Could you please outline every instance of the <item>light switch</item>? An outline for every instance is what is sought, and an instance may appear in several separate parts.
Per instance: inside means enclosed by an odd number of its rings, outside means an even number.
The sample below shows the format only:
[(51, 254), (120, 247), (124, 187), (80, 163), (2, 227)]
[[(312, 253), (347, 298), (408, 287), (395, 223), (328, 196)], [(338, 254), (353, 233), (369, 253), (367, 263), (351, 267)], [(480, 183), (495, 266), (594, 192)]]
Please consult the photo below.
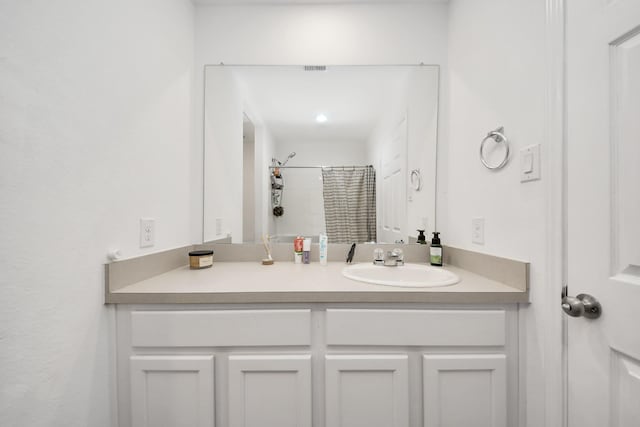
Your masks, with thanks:
[(523, 162), (522, 173), (527, 174), (529, 174), (533, 172), (533, 154), (530, 152), (526, 152), (523, 156)]
[(527, 182), (541, 179), (540, 174), (540, 144), (536, 144), (524, 148), (520, 150), (521, 158), (521, 182)]

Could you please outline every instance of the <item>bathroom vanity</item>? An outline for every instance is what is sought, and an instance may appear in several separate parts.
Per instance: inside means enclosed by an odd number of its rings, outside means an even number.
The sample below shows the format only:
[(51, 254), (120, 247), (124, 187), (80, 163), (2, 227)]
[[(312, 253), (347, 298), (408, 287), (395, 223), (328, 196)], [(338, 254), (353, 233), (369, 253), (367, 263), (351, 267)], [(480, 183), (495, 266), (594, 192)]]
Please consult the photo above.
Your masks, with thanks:
[[(185, 266), (115, 289), (107, 289), (107, 301), (116, 305), (119, 426), (133, 426), (365, 426), (370, 427), (464, 425), (503, 427), (519, 424), (519, 353), (517, 304), (528, 301), (528, 285), (520, 289), (457, 266), (447, 266), (461, 278), (459, 284), (437, 288), (403, 288), (366, 284), (342, 277), (343, 263), (296, 265), (291, 262), (277, 262), (272, 266), (263, 266), (256, 262), (216, 262), (211, 269), (194, 271)], [(528, 275), (528, 264), (508, 260), (510, 267), (496, 268), (503, 273), (511, 267)], [(112, 285), (122, 278), (122, 273), (112, 269)]]

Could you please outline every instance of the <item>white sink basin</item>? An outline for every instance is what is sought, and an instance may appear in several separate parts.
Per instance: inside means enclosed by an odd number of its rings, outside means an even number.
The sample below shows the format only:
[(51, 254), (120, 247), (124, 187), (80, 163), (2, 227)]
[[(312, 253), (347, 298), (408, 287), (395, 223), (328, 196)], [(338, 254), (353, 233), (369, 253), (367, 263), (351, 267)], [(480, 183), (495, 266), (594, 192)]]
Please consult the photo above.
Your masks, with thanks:
[(342, 271), (343, 276), (353, 280), (374, 284), (401, 287), (436, 287), (449, 286), (458, 283), (460, 279), (456, 274), (440, 267), (433, 267), (428, 265), (416, 264), (406, 264), (402, 266), (390, 267), (364, 263), (347, 266)]

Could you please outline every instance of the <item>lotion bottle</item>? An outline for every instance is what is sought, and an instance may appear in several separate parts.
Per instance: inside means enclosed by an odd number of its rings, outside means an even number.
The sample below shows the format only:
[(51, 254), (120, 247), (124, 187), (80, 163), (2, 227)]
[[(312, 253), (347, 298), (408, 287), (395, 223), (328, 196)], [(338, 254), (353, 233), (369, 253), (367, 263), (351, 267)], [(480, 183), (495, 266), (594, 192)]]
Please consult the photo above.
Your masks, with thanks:
[(429, 250), (430, 258), (430, 264), (434, 266), (443, 266), (443, 248), (442, 248), (439, 236), (440, 232), (433, 232), (433, 236)]

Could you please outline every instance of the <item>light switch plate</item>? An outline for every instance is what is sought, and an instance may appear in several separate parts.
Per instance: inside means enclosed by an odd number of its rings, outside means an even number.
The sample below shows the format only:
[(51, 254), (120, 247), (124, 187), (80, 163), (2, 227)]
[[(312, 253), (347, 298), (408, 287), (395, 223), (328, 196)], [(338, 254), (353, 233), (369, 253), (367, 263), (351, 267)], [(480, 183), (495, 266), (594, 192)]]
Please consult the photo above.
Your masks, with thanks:
[(540, 168), (540, 144), (533, 144), (520, 150), (521, 166), (521, 181), (522, 183), (541, 179)]

